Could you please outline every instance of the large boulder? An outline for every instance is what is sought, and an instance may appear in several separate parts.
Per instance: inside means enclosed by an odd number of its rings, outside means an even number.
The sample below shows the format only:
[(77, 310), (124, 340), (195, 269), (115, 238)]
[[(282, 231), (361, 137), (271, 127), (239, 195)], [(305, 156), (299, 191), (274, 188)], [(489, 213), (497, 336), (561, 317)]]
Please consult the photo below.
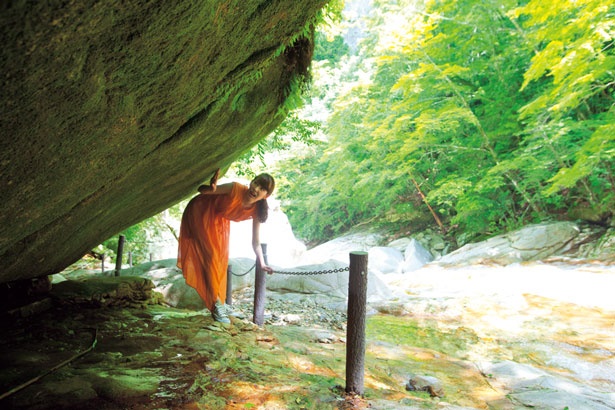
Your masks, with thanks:
[(43, 276), (61, 271), (102, 241), (190, 195), (217, 168), (223, 168), (273, 130), (284, 119), (284, 103), (294, 79), (307, 73), (312, 47), (311, 41), (301, 36), (327, 0), (247, 0), (237, 3), (206, 1), (149, 2), (144, 0), (95, 2), (88, 0), (79, 2), (3, 2), (0, 8), (0, 112), (0, 165), (2, 210), (0, 217), (0, 283)]
[[(348, 263), (333, 259), (319, 264), (298, 266), (287, 270), (282, 270), (266, 278), (266, 286), (268, 290), (284, 293), (292, 293), (322, 295), (329, 299), (334, 298), (343, 301), (348, 297), (349, 285), (349, 278)], [(366, 293), (368, 302), (380, 301), (389, 299), (392, 293), (381, 277), (381, 273), (370, 268), (368, 276)]]
[(431, 253), (426, 249), (416, 240), (412, 239), (408, 244), (404, 252), (404, 262), (402, 266), (402, 272), (411, 272), (416, 270), (420, 268), (434, 259)]
[(540, 260), (565, 251), (575, 237), (579, 236), (580, 228), (573, 222), (552, 222), (532, 225), (513, 232), (497, 236), (481, 242), (468, 244), (442, 257), (435, 262), (441, 265), (460, 265), (489, 263), (503, 265), (532, 260)]
[(346, 234), (314, 247), (304, 252), (297, 264), (306, 265), (324, 263), (330, 260), (336, 260), (349, 264), (349, 253), (356, 251), (369, 251), (372, 247), (381, 245), (385, 237), (384, 233), (368, 230), (363, 232), (359, 231)]

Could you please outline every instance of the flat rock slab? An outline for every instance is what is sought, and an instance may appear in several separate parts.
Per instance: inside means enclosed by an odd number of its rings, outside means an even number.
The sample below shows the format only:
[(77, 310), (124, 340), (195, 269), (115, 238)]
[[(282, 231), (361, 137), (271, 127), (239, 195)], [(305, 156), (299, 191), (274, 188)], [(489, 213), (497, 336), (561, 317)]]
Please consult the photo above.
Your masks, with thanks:
[(153, 292), (154, 286), (153, 282), (149, 279), (133, 276), (121, 277), (112, 277), (96, 276), (90, 278), (79, 280), (68, 280), (55, 284), (52, 289), (51, 295), (62, 304), (91, 304), (100, 306), (105, 305), (117, 305), (140, 304), (157, 298), (159, 296)]

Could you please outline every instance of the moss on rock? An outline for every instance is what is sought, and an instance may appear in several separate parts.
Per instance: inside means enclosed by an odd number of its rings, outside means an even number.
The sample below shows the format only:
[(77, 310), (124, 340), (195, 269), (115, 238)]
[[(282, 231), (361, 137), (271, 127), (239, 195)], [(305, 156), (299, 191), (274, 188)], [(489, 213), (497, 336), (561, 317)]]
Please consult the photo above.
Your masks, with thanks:
[(56, 273), (96, 245), (125, 228), (164, 209), (188, 195), (219, 166), (223, 168), (273, 130), (284, 118), (279, 113), (294, 73), (301, 70), (280, 49), (290, 44), (325, 4), (325, 0), (310, 0), (302, 2), (250, 0), (154, 2), (139, 0), (130, 2), (89, 0), (61, 2), (5, 2), (0, 8), (1, 123), (0, 158), (2, 213), (0, 217), (0, 282)]

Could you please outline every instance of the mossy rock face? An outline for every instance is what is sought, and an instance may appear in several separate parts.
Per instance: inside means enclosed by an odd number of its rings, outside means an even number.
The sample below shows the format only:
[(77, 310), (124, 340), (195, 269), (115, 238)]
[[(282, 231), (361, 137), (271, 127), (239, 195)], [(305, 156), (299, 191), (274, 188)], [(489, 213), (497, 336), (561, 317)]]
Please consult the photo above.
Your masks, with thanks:
[(327, 2), (322, 0), (280, 1), (252, 0), (149, 2), (142, 0), (128, 2), (91, 0), (62, 2), (5, 2), (0, 8), (0, 105), (0, 195), (3, 210), (0, 216), (0, 283), (55, 273), (79, 259), (87, 251), (109, 237), (188, 196), (219, 167), (225, 167), (269, 133), (284, 119), (279, 113), (296, 66), (279, 48), (290, 43)]

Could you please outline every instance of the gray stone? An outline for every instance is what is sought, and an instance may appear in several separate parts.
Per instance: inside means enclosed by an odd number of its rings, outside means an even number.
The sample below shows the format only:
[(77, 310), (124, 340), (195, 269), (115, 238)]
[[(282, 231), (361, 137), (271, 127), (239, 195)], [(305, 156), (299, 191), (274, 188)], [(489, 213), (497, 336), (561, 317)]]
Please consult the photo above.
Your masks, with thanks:
[[(322, 274), (306, 275), (289, 275), (282, 273), (277, 273), (267, 276), (267, 289), (285, 293), (323, 294), (328, 297), (340, 300), (345, 300), (348, 293), (349, 271), (345, 271), (330, 273), (325, 273), (334, 270), (348, 268), (348, 262), (344, 263), (336, 260), (327, 261), (329, 262), (313, 265), (307, 265), (296, 267), (289, 271), (301, 273), (306, 273), (323, 272)], [(386, 299), (390, 297), (391, 293), (387, 286), (381, 278), (379, 272), (370, 270), (367, 283), (367, 293), (368, 301), (376, 299)]]
[(411, 391), (425, 391), (429, 393), (431, 397), (443, 397), (444, 393), (443, 386), (440, 380), (436, 378), (431, 376), (417, 375), (413, 375), (409, 380), (406, 386), (406, 390)]
[(135, 276), (103, 277), (99, 276), (95, 276), (81, 280), (66, 280), (54, 286), (50, 294), (61, 303), (76, 304), (88, 304), (96, 306), (122, 306), (134, 304), (149, 303), (158, 303), (153, 292), (154, 284), (148, 279)]
[(457, 265), (490, 263), (504, 265), (531, 260), (537, 260), (545, 258), (566, 250), (569, 242), (579, 234), (579, 229), (576, 224), (569, 222), (556, 222), (529, 226), (514, 232), (494, 237), (482, 242), (465, 245), (461, 248), (439, 259), (437, 263), (443, 265)]
[(610, 228), (596, 241), (581, 245), (577, 256), (582, 258), (601, 259), (606, 259), (615, 260), (615, 228)]
[(369, 249), (368, 254), (369, 269), (377, 271), (381, 273), (401, 273), (402, 265), (404, 261), (404, 257), (403, 253), (396, 249), (390, 247), (376, 246)]
[(404, 253), (404, 261), (402, 267), (402, 273), (411, 272), (420, 268), (434, 259), (430, 252), (426, 249), (415, 239), (411, 239), (411, 240), (406, 247)]
[(510, 392), (509, 394), (513, 401), (524, 406), (549, 410), (559, 410), (567, 407), (571, 409), (588, 409), (605, 410), (615, 408), (615, 393), (605, 393), (581, 383), (554, 376), (538, 368), (525, 364), (507, 361), (483, 365), (483, 370), (493, 378), (494, 382), (506, 387)]

